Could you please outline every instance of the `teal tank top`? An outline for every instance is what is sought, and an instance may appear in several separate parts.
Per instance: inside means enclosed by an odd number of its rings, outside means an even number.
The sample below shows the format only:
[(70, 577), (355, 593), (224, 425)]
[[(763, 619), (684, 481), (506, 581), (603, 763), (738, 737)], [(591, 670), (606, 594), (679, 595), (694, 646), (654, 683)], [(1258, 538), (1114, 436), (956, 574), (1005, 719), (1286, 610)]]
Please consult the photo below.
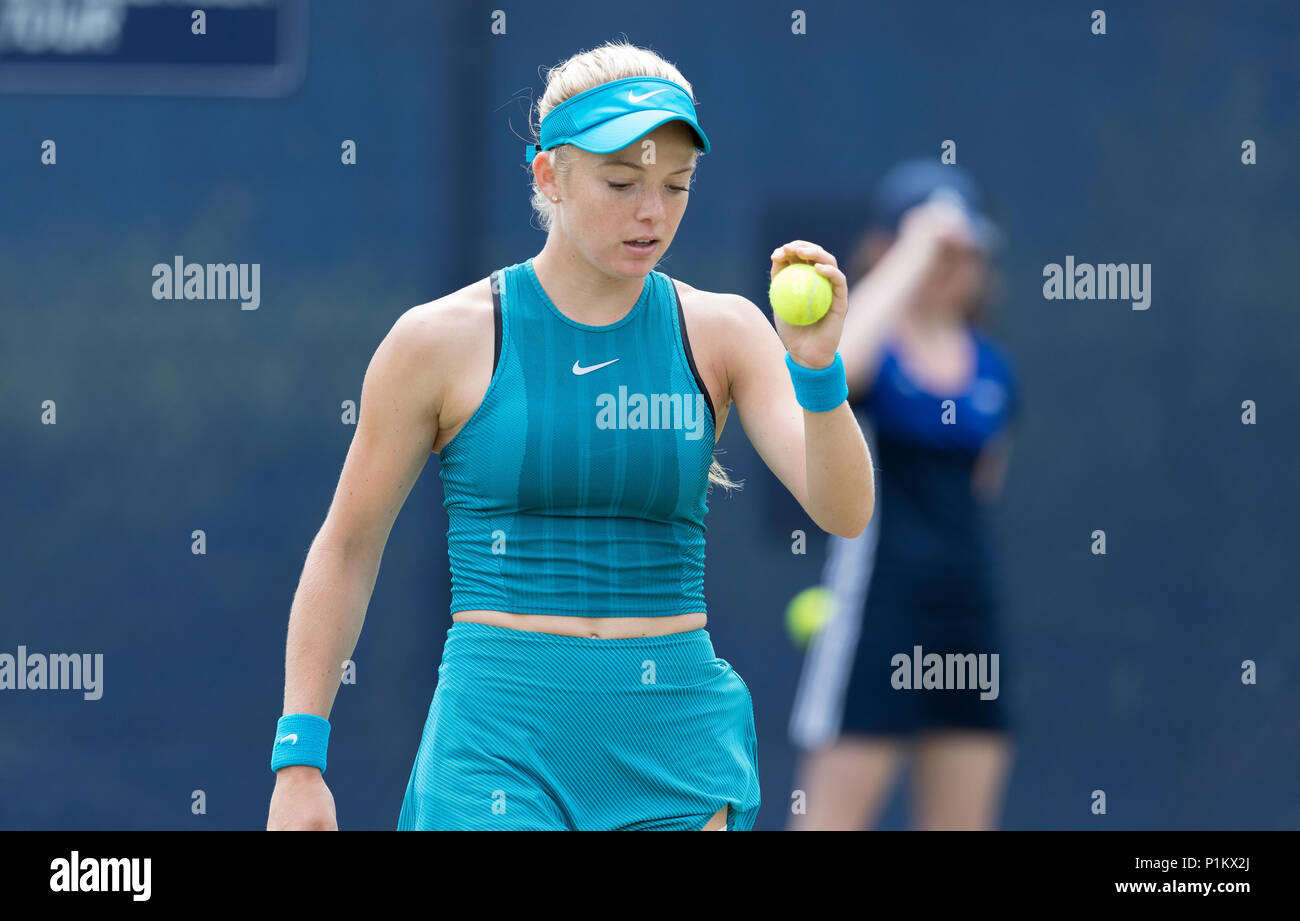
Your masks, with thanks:
[(715, 438), (714, 407), (695, 366), (676, 289), (667, 275), (648, 272), (640, 297), (625, 318), (606, 326), (583, 325), (562, 315), (543, 290), (530, 260), (492, 273), (496, 342), (493, 373), (481, 405), (440, 454), (452, 592), (451, 612), (482, 608), (515, 613), (584, 616), (665, 616), (706, 611), (703, 586), (708, 475)]

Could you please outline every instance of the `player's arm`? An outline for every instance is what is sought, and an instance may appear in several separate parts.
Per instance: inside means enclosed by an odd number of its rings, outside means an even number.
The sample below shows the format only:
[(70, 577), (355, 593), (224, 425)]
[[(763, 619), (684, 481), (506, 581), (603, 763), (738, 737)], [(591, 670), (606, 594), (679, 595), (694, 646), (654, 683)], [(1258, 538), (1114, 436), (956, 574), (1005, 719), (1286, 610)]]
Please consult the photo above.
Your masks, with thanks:
[(290, 613), (286, 666), (285, 713), (313, 713), (327, 718), (341, 679), (341, 664), (355, 648), (386, 542), (394, 521), (429, 456), (437, 435), (441, 385), (445, 363), (439, 360), (437, 318), (428, 305), (412, 309), (399, 318), (373, 355), (363, 381), (358, 421), (327, 516), (312, 543)]
[[(385, 543), (396, 517), (429, 456), (439, 430), (438, 420), (445, 382), (453, 375), (459, 315), (454, 304), (435, 303), (410, 309), (399, 318), (375, 352), (364, 377), (357, 425), (327, 517), (311, 544), (290, 612), (287, 641), (284, 713), (306, 713), (328, 718), (341, 680), (341, 665), (355, 649), (376, 580)], [(333, 804), (317, 767), (294, 765), (279, 769), (268, 827), (330, 827), (334, 826)]]
[(934, 201), (915, 207), (904, 216), (897, 239), (868, 274), (851, 287), (848, 297), (848, 308), (839, 345), (851, 397), (856, 398), (869, 388), (878, 370), (885, 344), (905, 312), (952, 247), (965, 245), (970, 233), (969, 223), (959, 208), (949, 201)]
[(874, 487), (870, 455), (859, 426), (847, 402), (828, 412), (808, 412), (798, 404), (785, 359), (786, 347), (761, 310), (746, 298), (736, 295), (719, 295), (717, 304), (726, 357), (729, 388), (743, 428), (763, 461), (821, 529), (834, 534), (852, 538), (864, 531), (874, 508)]

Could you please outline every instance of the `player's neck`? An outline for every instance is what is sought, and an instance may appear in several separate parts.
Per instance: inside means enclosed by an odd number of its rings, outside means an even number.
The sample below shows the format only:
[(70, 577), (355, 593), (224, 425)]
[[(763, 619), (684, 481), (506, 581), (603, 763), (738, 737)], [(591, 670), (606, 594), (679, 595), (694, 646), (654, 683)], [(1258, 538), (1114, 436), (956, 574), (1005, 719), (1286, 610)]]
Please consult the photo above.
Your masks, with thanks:
[(570, 250), (554, 244), (548, 238), (548, 243), (533, 260), (534, 271), (551, 301), (569, 318), (586, 325), (601, 326), (615, 323), (629, 312), (645, 289), (645, 278), (625, 279), (604, 273)]

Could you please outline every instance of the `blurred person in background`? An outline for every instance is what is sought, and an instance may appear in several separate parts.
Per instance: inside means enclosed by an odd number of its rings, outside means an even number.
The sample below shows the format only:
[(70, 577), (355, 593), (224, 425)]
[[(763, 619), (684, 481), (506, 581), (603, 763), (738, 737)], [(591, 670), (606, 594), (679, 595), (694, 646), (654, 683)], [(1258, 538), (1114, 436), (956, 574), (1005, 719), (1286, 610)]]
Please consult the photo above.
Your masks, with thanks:
[[(984, 509), (1001, 491), (1010, 451), (1009, 427), (1017, 413), (1018, 394), (1012, 365), (981, 329), (992, 283), (989, 260), (998, 243), (998, 230), (984, 214), (980, 189), (962, 169), (927, 158), (900, 163), (882, 178), (874, 195), (872, 221), (850, 265), (850, 304), (840, 348), (854, 407), (864, 416), (879, 480), (876, 512), (866, 532), (855, 538), (830, 537), (822, 582), (833, 594), (832, 612), (806, 654), (790, 724), (791, 741), (803, 751), (795, 786), (806, 793), (806, 813), (792, 815), (790, 830), (859, 829), (876, 825), (905, 759), (913, 758), (913, 826), (919, 829), (988, 829), (995, 828), (1013, 749), (1001, 689), (1005, 684), (999, 617), (1000, 591)], [(988, 687), (917, 687), (912, 677), (931, 654), (984, 657)]]

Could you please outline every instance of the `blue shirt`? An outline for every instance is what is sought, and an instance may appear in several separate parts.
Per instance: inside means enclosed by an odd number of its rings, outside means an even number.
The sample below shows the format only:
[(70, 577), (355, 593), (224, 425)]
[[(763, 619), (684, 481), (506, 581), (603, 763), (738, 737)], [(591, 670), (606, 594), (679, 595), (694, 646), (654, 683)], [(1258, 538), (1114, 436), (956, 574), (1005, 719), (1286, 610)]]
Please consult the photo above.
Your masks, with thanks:
[(993, 586), (993, 558), (984, 511), (972, 492), (972, 475), (976, 459), (989, 440), (1004, 432), (1018, 416), (1019, 389), (1011, 362), (977, 329), (969, 327), (977, 352), (975, 375), (961, 391), (944, 394), (931, 393), (910, 377), (897, 360), (898, 340), (888, 342), (871, 389), (858, 402), (870, 421), (874, 436), (873, 454), (877, 470), (879, 533), (873, 569), (873, 592), (885, 593), (882, 585), (913, 595), (951, 598), (964, 591), (978, 596)]

